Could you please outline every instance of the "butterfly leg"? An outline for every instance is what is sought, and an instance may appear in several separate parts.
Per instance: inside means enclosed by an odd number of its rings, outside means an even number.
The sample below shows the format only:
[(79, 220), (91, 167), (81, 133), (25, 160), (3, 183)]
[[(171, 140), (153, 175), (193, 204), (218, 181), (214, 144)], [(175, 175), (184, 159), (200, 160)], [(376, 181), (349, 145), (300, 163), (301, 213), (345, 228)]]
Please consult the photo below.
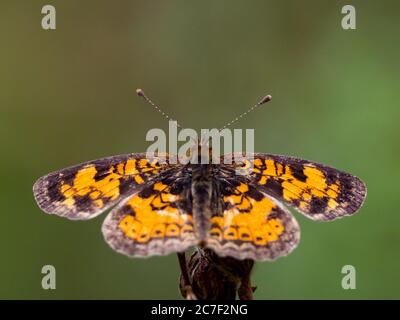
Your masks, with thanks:
[(180, 281), (180, 290), (182, 295), (188, 300), (198, 300), (193, 292), (193, 291), (188, 273), (186, 258), (185, 252), (178, 252), (177, 254), (180, 268), (181, 272)]

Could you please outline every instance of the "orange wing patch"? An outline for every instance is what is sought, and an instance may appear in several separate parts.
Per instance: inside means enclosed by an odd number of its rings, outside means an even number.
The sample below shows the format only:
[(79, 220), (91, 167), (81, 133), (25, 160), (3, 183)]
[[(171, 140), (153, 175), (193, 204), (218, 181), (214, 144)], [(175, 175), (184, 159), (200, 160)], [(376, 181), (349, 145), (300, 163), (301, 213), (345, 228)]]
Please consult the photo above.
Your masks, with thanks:
[(304, 166), (303, 171), (304, 176), (306, 177), (304, 182), (296, 178), (292, 173), (290, 166), (286, 165), (284, 171), (281, 176), (284, 181), (282, 183), (284, 201), (292, 202), (298, 200), (300, 208), (304, 210), (308, 210), (313, 197), (321, 199), (326, 198), (328, 199), (327, 205), (329, 209), (334, 209), (339, 205), (336, 201), (339, 195), (340, 189), (340, 180), (328, 184), (323, 172), (316, 168)]
[(223, 199), (225, 209), (221, 215), (215, 214), (211, 219), (211, 227), (206, 246), (212, 249), (222, 256), (230, 256), (238, 259), (271, 260), (287, 254), (296, 247), (299, 240), (299, 228), (297, 222), (293, 217), (285, 208), (268, 196), (259, 192), (255, 189), (251, 188), (247, 184), (241, 183), (234, 191), (231, 195), (226, 195)]
[(60, 187), (60, 191), (66, 199), (62, 202), (68, 206), (73, 206), (75, 202), (74, 196), (82, 197), (88, 195), (90, 199), (99, 202), (94, 202), (100, 209), (103, 205), (103, 200), (98, 198), (107, 198), (110, 200), (115, 200), (120, 196), (119, 189), (121, 175), (114, 172), (116, 170), (113, 166), (109, 168), (104, 177), (104, 178), (97, 180), (95, 178), (97, 171), (96, 166), (90, 165), (78, 171), (71, 184), (66, 183), (62, 180)]
[(182, 194), (173, 194), (172, 191), (173, 186), (158, 182), (132, 197), (110, 213), (103, 225), (103, 232), (107, 241), (113, 249), (130, 256), (164, 255), (176, 251), (183, 251), (189, 247), (197, 243), (193, 229), (193, 221), (190, 204)]

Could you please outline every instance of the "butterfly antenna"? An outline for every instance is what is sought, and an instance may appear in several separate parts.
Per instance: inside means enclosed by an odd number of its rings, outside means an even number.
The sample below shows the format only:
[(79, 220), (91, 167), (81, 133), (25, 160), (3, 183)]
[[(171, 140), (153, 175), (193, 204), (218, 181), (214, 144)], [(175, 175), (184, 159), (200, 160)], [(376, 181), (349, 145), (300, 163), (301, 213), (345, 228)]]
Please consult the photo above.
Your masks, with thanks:
[[(172, 120), (164, 111), (149, 98), (146, 95), (142, 89), (136, 89), (136, 92), (139, 97), (141, 97), (148, 103), (156, 109), (156, 111), (157, 111), (162, 114), (162, 116), (168, 120)], [(177, 127), (182, 128), (178, 123), (177, 122)]]
[(223, 126), (223, 127), (218, 130), (221, 131), (231, 125), (238, 121), (245, 116), (251, 112), (258, 107), (270, 101), (271, 101), (272, 97), (271, 95), (266, 95), (256, 104), (249, 108), (248, 110), (241, 114), (237, 117)]

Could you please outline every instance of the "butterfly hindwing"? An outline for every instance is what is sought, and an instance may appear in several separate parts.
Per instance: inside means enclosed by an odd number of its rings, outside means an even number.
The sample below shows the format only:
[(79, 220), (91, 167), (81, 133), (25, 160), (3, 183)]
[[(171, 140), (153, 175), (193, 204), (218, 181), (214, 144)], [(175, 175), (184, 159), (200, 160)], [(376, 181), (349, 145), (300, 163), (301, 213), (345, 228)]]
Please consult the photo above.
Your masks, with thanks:
[(194, 232), (190, 196), (190, 179), (185, 178), (185, 174), (181, 171), (176, 175), (181, 174), (181, 179), (171, 175), (166, 181), (158, 182), (148, 186), (137, 194), (129, 198), (111, 211), (104, 222), (102, 228), (105, 239), (114, 250), (129, 256), (139, 256), (144, 257), (154, 255), (164, 255), (174, 252), (180, 252), (198, 243)]
[(292, 206), (311, 219), (325, 221), (334, 219), (353, 214), (361, 207), (365, 198), (367, 192), (365, 184), (358, 178), (348, 173), (314, 162), (291, 157), (257, 153), (253, 158), (248, 158), (241, 166), (249, 166), (246, 161), (250, 161), (251, 165), (249, 171), (249, 175), (261, 190), (282, 201)]
[(211, 226), (206, 244), (207, 247), (213, 250), (220, 256), (229, 256), (238, 259), (269, 260), (273, 260), (281, 256), (284, 256), (291, 252), (298, 244), (300, 236), (300, 232), (298, 223), (289, 211), (277, 201), (271, 197), (259, 191), (247, 181), (238, 183), (232, 179), (229, 186), (229, 178), (221, 186), (221, 194), (213, 202), (220, 202), (222, 210), (214, 212), (211, 218)]
[(49, 174), (39, 179), (34, 185), (33, 190), (35, 198), (40, 208), (47, 213), (54, 214), (76, 220), (83, 220), (92, 218), (103, 212), (127, 196), (139, 190), (150, 180), (156, 177), (167, 168), (167, 157), (161, 158), (157, 156), (147, 157), (145, 153), (140, 154), (131, 154), (115, 156), (91, 161), (58, 171)]

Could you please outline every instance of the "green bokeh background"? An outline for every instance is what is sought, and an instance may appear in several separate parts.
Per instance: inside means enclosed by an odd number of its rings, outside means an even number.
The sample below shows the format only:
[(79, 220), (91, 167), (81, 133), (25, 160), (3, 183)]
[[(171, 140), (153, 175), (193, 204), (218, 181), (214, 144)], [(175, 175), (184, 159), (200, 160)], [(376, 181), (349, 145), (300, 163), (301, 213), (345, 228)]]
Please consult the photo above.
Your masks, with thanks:
[[(396, 1), (185, 1), (3, 1), (0, 5), (0, 139), (1, 144), (0, 179), (0, 298), (73, 299), (149, 299), (180, 298), (177, 285), (178, 265), (174, 255), (147, 259), (131, 259), (113, 252), (104, 241), (100, 228), (105, 214), (89, 221), (75, 222), (42, 213), (35, 204), (31, 187), (37, 178), (54, 170), (105, 156), (146, 150), (145, 133), (152, 128), (167, 128), (167, 122), (135, 95), (135, 88), (141, 87), (185, 126), (197, 129), (218, 127), (244, 111), (264, 94), (272, 94), (273, 102), (242, 120), (236, 128), (255, 128), (256, 151), (291, 155), (324, 163), (352, 173), (363, 179), (368, 187), (368, 196), (364, 206), (356, 216), (329, 223), (313, 222), (295, 213), (302, 229), (301, 243), (293, 253), (272, 263), (257, 263), (253, 278), (257, 299), (313, 299), (400, 298), (400, 216), (399, 212), (400, 116), (400, 41), (400, 3)], [(46, 4), (55, 5), (57, 12), (57, 30), (44, 32), (41, 27), (41, 7)], [(341, 6), (350, 3), (357, 9), (357, 29), (346, 31), (341, 28)], [(41, 287), (41, 267), (47, 264), (55, 265), (57, 272), (57, 289), (45, 291)], [(348, 264), (355, 266), (357, 271), (357, 290), (341, 289), (341, 267)]]

